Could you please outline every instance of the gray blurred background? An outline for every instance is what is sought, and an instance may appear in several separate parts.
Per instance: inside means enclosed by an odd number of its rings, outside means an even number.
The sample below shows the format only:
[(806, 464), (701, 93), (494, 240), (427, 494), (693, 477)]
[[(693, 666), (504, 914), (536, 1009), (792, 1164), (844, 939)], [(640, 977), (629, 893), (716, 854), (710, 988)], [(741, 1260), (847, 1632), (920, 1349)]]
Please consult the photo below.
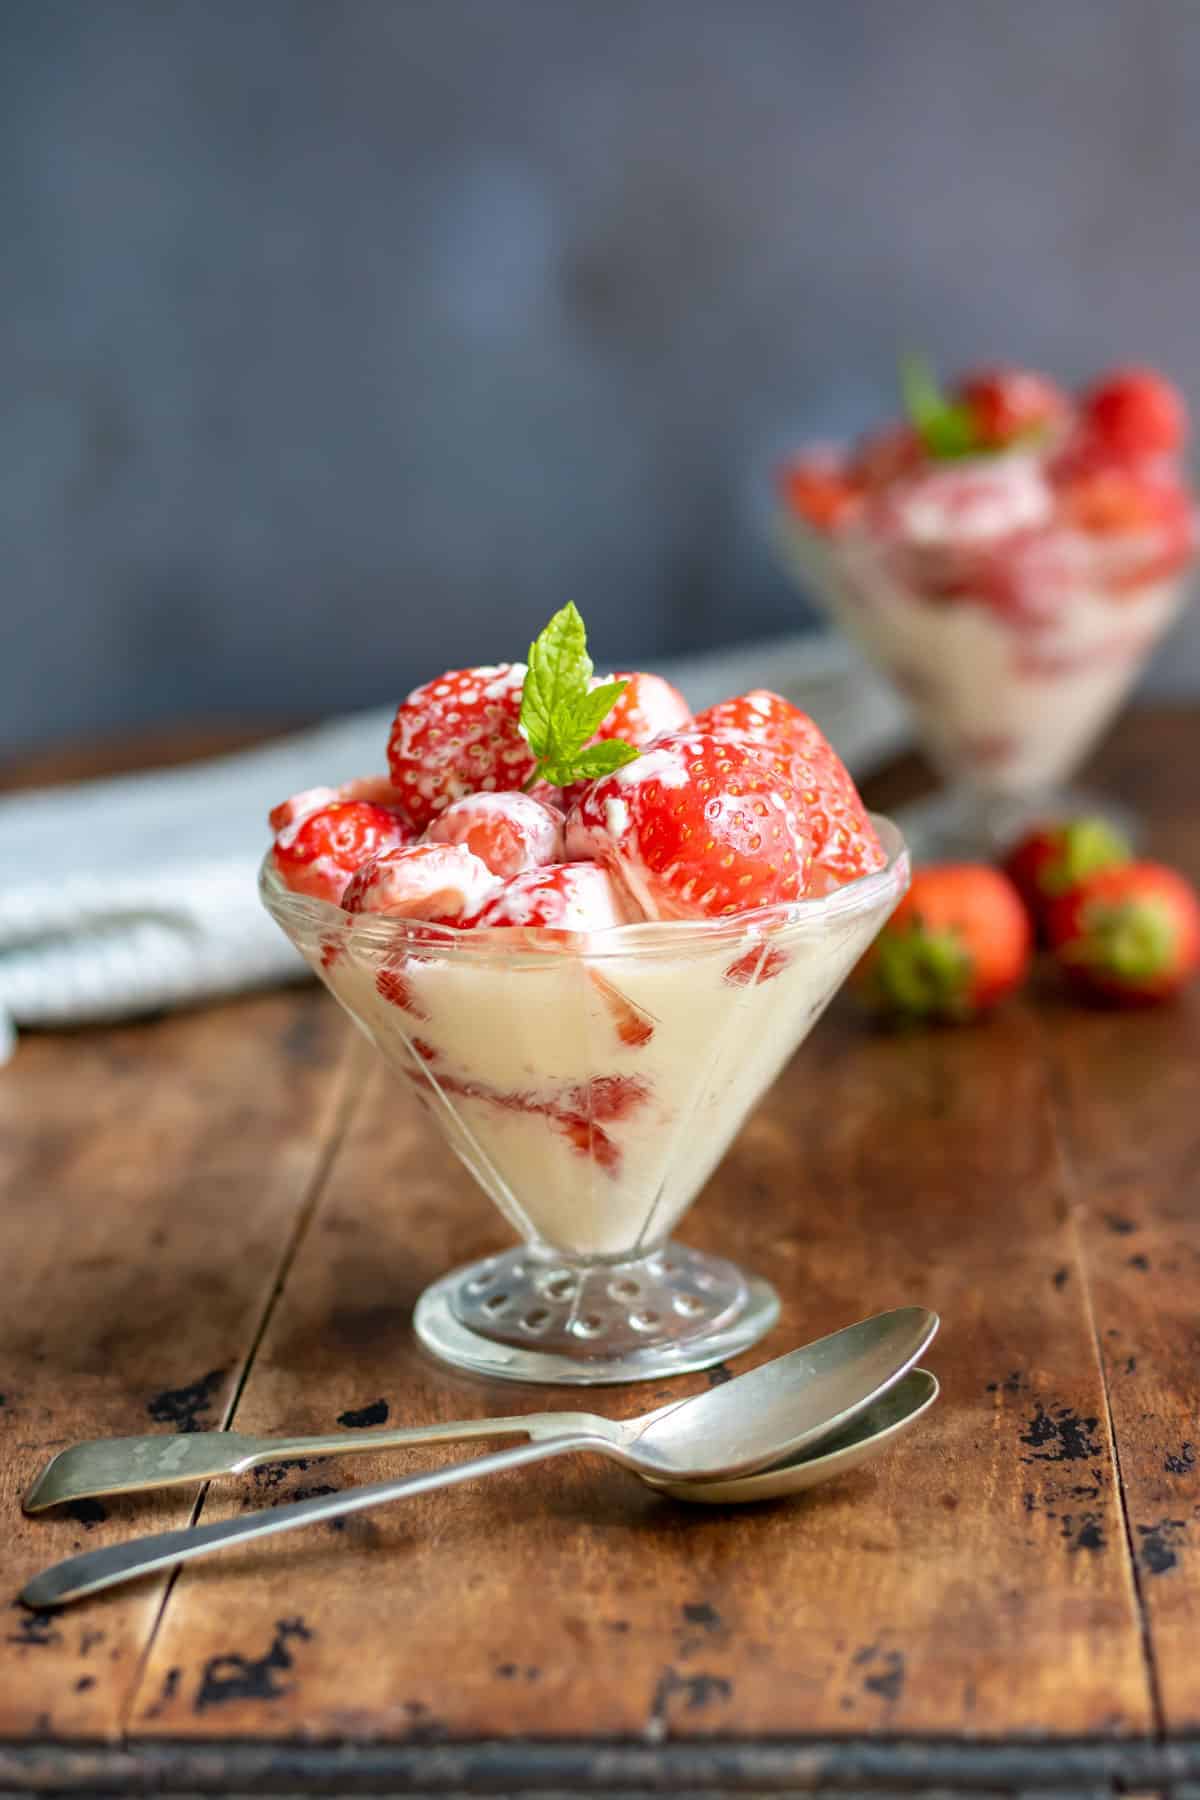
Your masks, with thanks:
[[(642, 659), (792, 630), (805, 611), (764, 545), (765, 470), (793, 436), (855, 431), (892, 406), (896, 348), (927, 346), (948, 369), (989, 356), (1029, 360), (1076, 379), (1116, 359), (1154, 359), (1200, 400), (1200, 4), (1190, 0), (95, 0), (4, 0), (0, 15), (0, 524), (3, 564), (0, 749), (184, 716), (299, 717), (388, 699), (444, 665), (513, 655), (568, 596), (585, 610), (599, 654)], [(1154, 665), (1157, 685), (1200, 686), (1200, 622), (1193, 616)]]

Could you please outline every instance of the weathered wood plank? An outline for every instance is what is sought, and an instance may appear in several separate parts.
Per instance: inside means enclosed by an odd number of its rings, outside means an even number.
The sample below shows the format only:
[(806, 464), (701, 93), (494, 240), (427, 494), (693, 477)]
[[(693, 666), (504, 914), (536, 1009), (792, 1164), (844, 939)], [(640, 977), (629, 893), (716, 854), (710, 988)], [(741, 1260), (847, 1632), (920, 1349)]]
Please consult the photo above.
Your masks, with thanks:
[(81, 1437), (216, 1425), (229, 1407), (290, 1239), (348, 1096), (344, 1072), (353, 1047), (348, 1029), (314, 989), (118, 1030), (28, 1037), (0, 1078), (0, 1263), (5, 1287), (0, 1319), (0, 1498), (5, 1526), (0, 1542), (0, 1735), (116, 1737), (163, 1594), (159, 1581), (60, 1616), (26, 1614), (11, 1598), (32, 1571), (85, 1545), (186, 1521), (194, 1496), (184, 1490), (150, 1502), (80, 1503), (67, 1515), (22, 1516), (18, 1497), (53, 1449)]
[[(1102, 1387), (1065, 1198), (1042, 1052), (1032, 1016), (1018, 1009), (986, 1031), (902, 1040), (875, 1039), (844, 1014), (826, 1021), (747, 1130), (682, 1233), (772, 1272), (786, 1299), (774, 1351), (888, 1304), (918, 1299), (942, 1310), (947, 1326), (932, 1358), (946, 1391), (928, 1426), (877, 1466), (793, 1504), (709, 1513), (674, 1505), (597, 1460), (566, 1461), (248, 1549), (183, 1571), (146, 1671), (131, 1727), (144, 1733), (375, 1738), (787, 1736), (813, 1733), (1114, 1734), (1147, 1730), (1153, 1720), (1104, 1418)], [(340, 1154), (238, 1408), (246, 1429), (316, 1430), (385, 1402), (391, 1416), (415, 1419), (578, 1403), (576, 1397), (474, 1383), (439, 1370), (415, 1351), (406, 1322), (417, 1291), (435, 1273), (504, 1239), (409, 1098), (380, 1072)], [(285, 1472), (210, 1496), (206, 1517), (406, 1466), (399, 1456)], [(600, 1409), (641, 1410), (664, 1390), (599, 1393)]]
[[(1043, 1016), (1058, 1084), (1066, 1145), (1120, 1460), (1126, 1510), (1153, 1665), (1161, 1728), (1179, 1734), (1200, 1723), (1200, 1473), (1200, 1123), (1200, 994), (1193, 990), (1175, 1005), (1142, 1014), (1090, 1012), (1045, 997)], [(1116, 735), (1101, 765), (1111, 787), (1138, 808), (1145, 828), (1145, 849), (1200, 877), (1200, 812), (1195, 777), (1200, 727), (1194, 710), (1146, 716)]]

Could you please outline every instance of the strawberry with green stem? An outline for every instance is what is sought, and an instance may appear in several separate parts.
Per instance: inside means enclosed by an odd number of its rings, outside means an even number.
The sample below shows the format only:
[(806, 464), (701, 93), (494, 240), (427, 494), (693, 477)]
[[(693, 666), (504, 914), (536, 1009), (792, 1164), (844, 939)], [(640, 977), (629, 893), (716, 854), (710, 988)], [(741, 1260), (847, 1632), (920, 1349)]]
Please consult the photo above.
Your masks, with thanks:
[(1194, 887), (1178, 872), (1157, 863), (1133, 862), (1099, 871), (1056, 901), (1047, 914), (1047, 932), (1056, 960), (1070, 986), (1083, 996), (1129, 1007), (1168, 999), (1184, 986), (1200, 964), (1200, 908)]
[(909, 891), (852, 976), (852, 988), (866, 1006), (882, 1018), (920, 1022), (969, 1020), (987, 1012), (1022, 984), (1030, 967), (1031, 935), (1027, 913), (1013, 885), (1002, 873), (983, 865), (945, 865), (928, 865), (914, 873)]

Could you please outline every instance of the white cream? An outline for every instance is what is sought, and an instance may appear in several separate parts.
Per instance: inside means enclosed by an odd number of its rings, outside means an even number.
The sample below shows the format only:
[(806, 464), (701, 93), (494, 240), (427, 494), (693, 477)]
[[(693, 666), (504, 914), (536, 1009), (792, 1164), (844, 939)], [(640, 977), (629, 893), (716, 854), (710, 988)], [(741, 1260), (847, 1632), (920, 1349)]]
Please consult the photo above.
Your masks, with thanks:
[[(670, 954), (589, 957), (546, 950), (502, 956), (499, 951), (406, 961), (401, 970), (403, 1008), (380, 995), (375, 964), (353, 938), (322, 976), (387, 1058), (414, 1077), (441, 1116), (456, 1151), (520, 1233), (565, 1256), (625, 1257), (662, 1242), (716, 1165), (752, 1107), (780, 1071), (874, 935), (894, 898), (881, 894), (875, 904), (761, 939), (745, 937)], [(726, 973), (748, 954), (747, 973), (775, 952), (788, 959), (760, 986), (730, 982)], [(598, 1135), (588, 1148), (588, 1112)]]

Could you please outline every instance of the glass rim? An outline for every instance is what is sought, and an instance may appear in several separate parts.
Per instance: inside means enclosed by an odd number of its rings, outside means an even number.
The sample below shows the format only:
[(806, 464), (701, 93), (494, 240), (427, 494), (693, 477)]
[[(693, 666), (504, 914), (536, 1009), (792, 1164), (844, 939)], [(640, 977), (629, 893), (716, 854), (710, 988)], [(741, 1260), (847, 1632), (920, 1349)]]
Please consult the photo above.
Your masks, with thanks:
[(507, 957), (546, 948), (592, 960), (701, 950), (707, 946), (783, 932), (812, 935), (835, 922), (867, 912), (888, 898), (899, 898), (906, 887), (910, 861), (908, 847), (897, 825), (883, 814), (870, 814), (889, 858), (883, 868), (820, 896), (754, 909), (716, 919), (648, 920), (587, 931), (525, 926), (502, 926), (470, 929), (383, 914), (348, 914), (337, 903), (293, 892), (278, 878), (268, 849), (260, 868), (259, 889), (264, 906), (290, 937), (292, 927), (312, 936), (333, 932), (357, 946), (383, 953), (409, 950), (426, 956), (459, 952)]

